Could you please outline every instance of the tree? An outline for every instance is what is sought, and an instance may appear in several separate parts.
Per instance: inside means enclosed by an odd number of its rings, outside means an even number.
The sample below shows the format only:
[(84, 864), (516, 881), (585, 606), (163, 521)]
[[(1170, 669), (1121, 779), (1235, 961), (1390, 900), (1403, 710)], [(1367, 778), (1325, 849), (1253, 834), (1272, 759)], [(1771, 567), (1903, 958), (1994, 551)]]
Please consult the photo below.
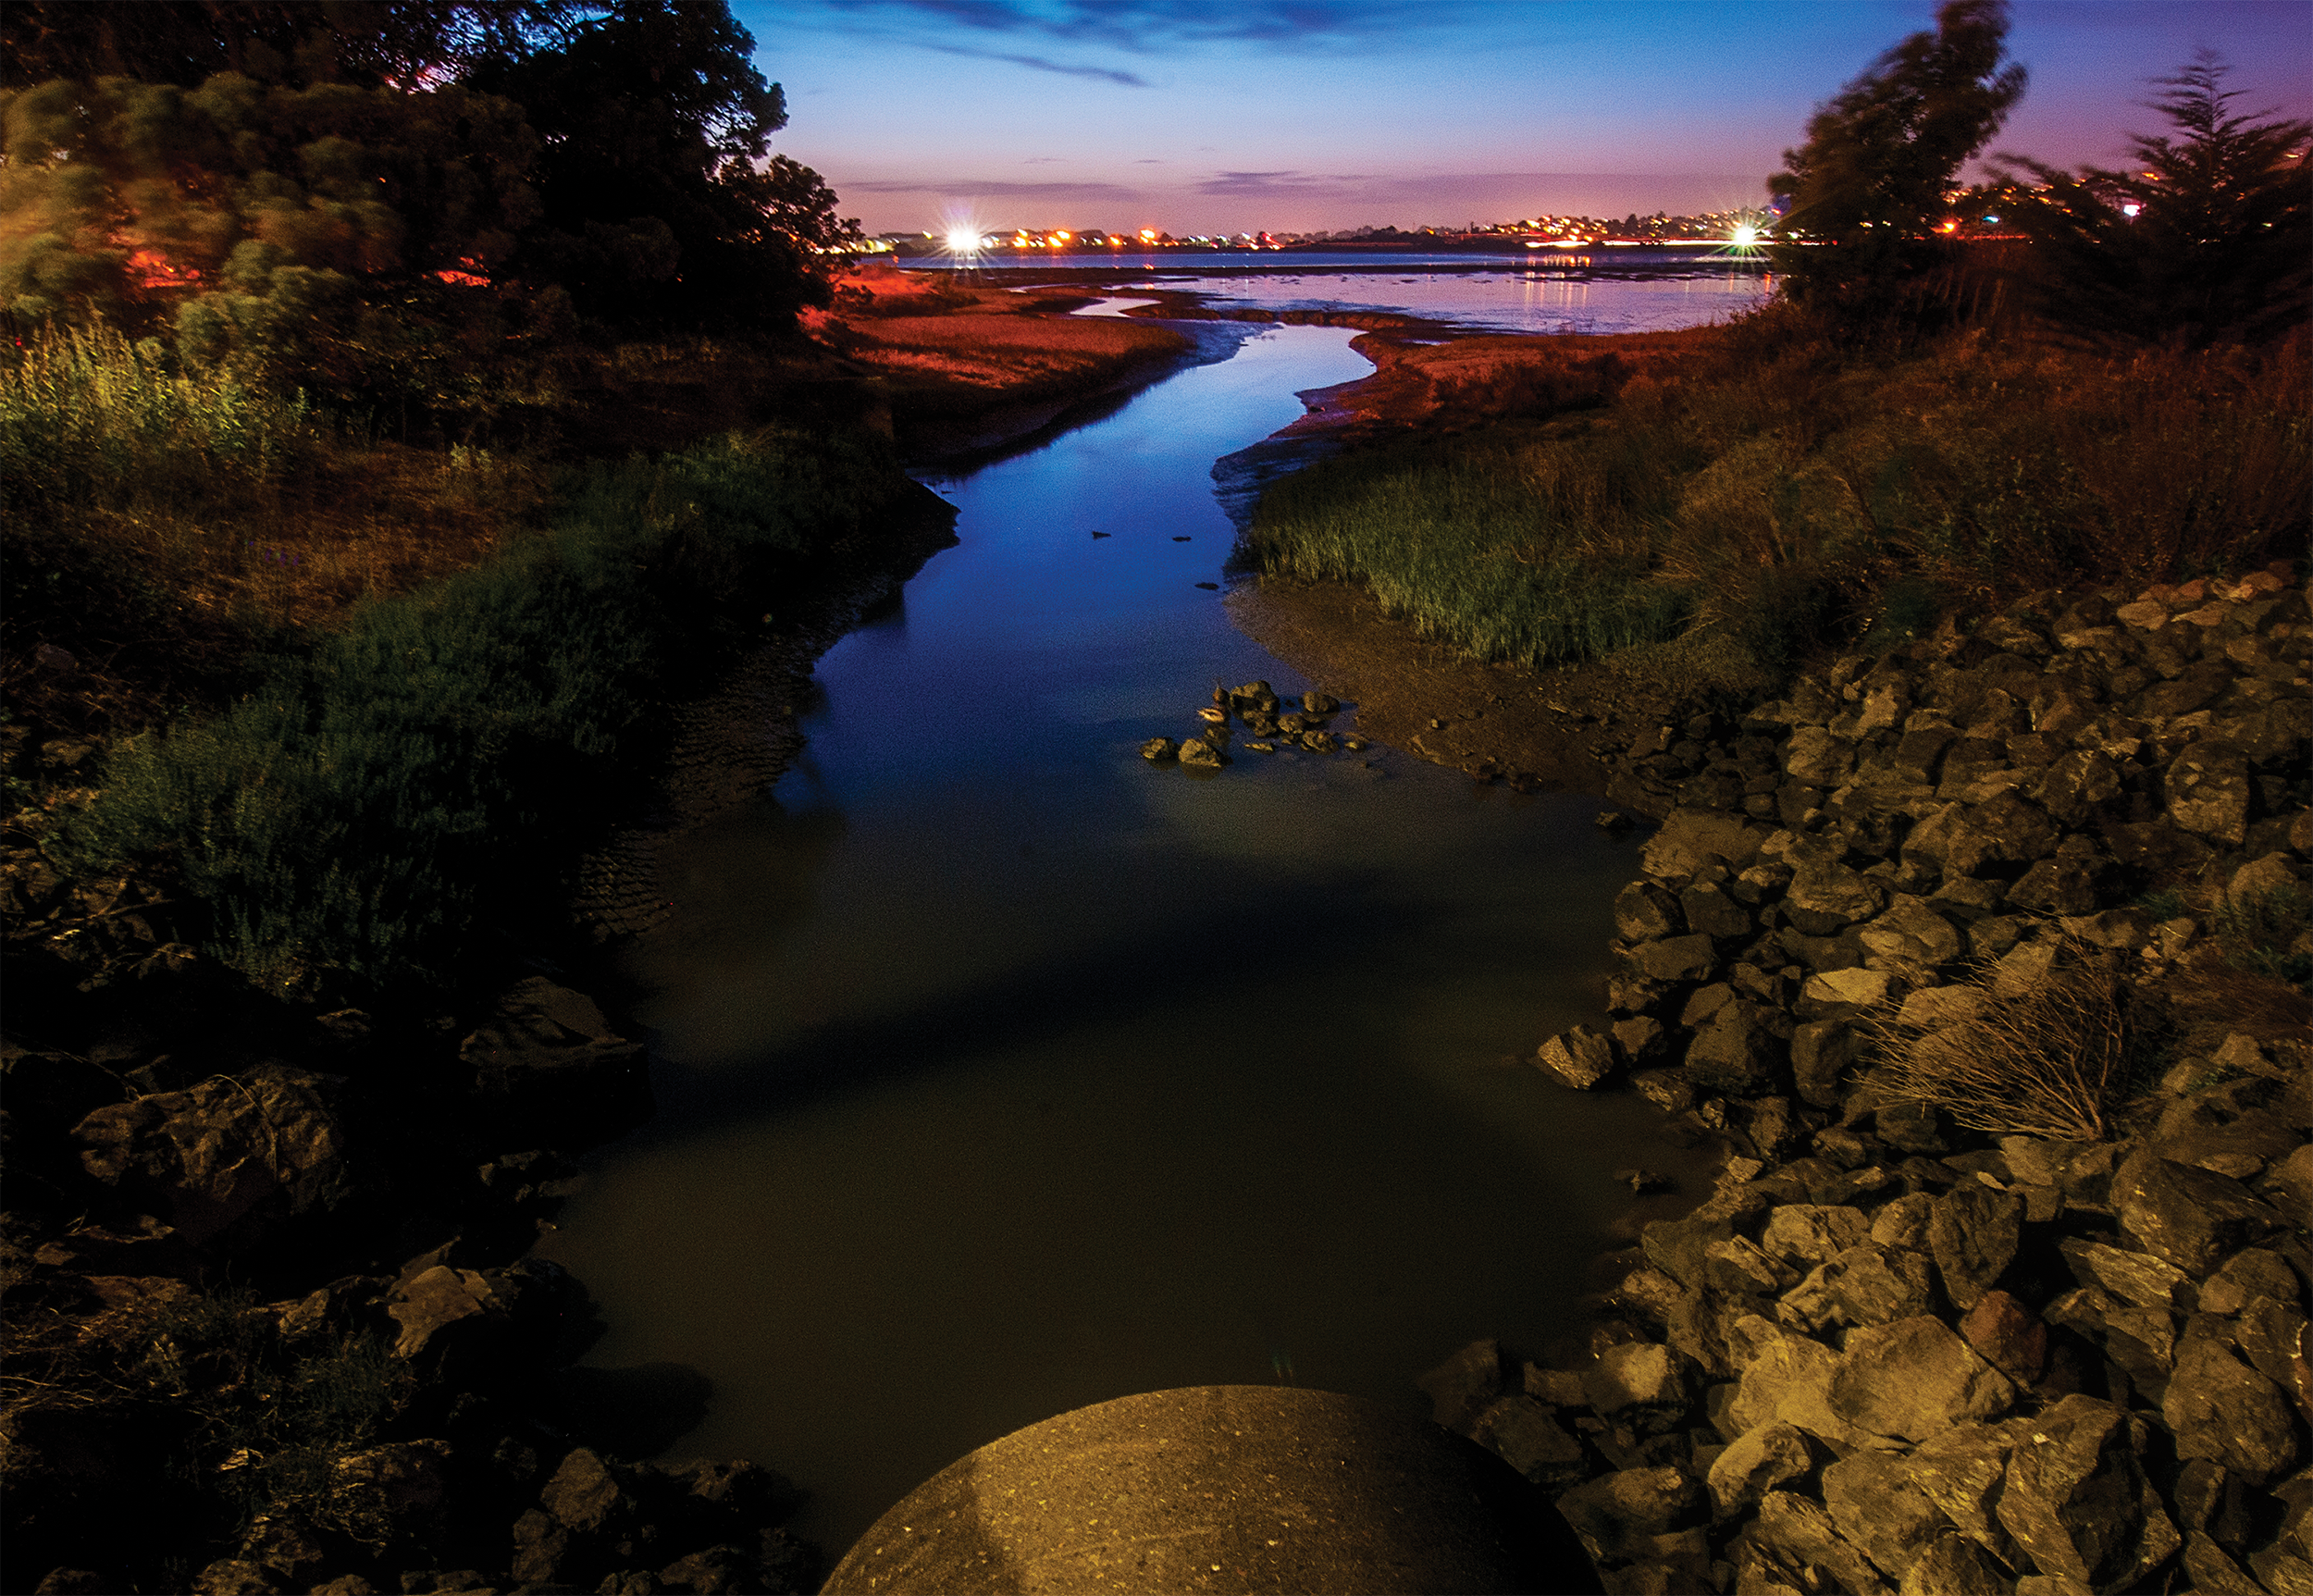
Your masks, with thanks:
[(523, 55), (560, 33), (578, 11), (577, 0), (147, 0), (100, 4), (86, 0), (13, 0), (0, 11), (0, 88), (26, 88), (58, 79), (86, 81), (110, 76), (192, 89), (216, 74), (229, 72), (263, 80), (413, 88), (457, 77), (484, 60)]
[(2024, 93), (2028, 73), (2022, 64), (2002, 64), (2009, 19), (2005, 0), (1945, 0), (1936, 12), (1936, 31), (1912, 34), (1892, 48), (1809, 118), (1806, 143), (1785, 153), (1786, 168), (1768, 179), (1769, 191), (1787, 204), (1774, 256), (1792, 300), (1823, 307), (1843, 319), (1871, 321), (1918, 304), (1921, 289), (1945, 263), (1933, 233), (1960, 167), (1987, 144)]
[(754, 41), (721, 0), (610, 0), (602, 15), (575, 25), (555, 46), (477, 70), (470, 81), (522, 104), (543, 142), (537, 179), (544, 212), (540, 227), (526, 245), (526, 271), (539, 271), (569, 290), (582, 313), (605, 326), (711, 330), (786, 327), (801, 304), (827, 303), (828, 290), (814, 253), (858, 237), (857, 225), (836, 219), (835, 196), (810, 169), (768, 153), (770, 138), (786, 122), (784, 93), (752, 65)]
[(2313, 318), (2313, 182), (2307, 159), (2313, 122), (2296, 119), (2254, 120), (2227, 109), (2239, 93), (2221, 87), (2229, 68), (2216, 53), (2205, 51), (2175, 75), (2153, 80), (2168, 92), (2146, 105), (2168, 119), (2175, 133), (2131, 137), (2132, 170), (2084, 167), (2076, 174), (2011, 155), (2001, 163), (2037, 180), (2010, 217), (2034, 241), (2026, 277), (2040, 313), (2058, 325), (2088, 335), (2170, 340), (2191, 346), (2258, 340)]

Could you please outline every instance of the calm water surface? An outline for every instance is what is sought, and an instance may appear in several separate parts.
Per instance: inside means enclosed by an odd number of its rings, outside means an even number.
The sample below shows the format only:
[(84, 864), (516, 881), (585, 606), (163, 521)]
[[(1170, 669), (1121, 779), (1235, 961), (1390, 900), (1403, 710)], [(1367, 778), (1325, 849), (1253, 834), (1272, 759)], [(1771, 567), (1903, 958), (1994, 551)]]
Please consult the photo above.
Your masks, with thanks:
[(713, 1384), (704, 1419), (671, 1454), (756, 1457), (815, 1491), (798, 1528), (837, 1556), (884, 1508), (965, 1451), (1064, 1409), (1147, 1389), (1279, 1378), (1419, 1407), (1412, 1377), (1480, 1334), (1538, 1345), (1571, 1326), (1587, 1264), (1630, 1210), (1610, 1170), (1631, 1162), (1691, 1171), (1637, 1101), (1565, 1093), (1525, 1061), (1541, 1036), (1596, 1012), (1611, 897), (1636, 862), (1577, 797), (1523, 798), (1393, 756), (1249, 754), (1213, 777), (1139, 759), (1143, 738), (1186, 734), (1216, 679), (1311, 687), (1231, 628), (1218, 599), (1231, 529), (1212, 498), (1211, 463), (1296, 418), (1295, 392), (1363, 375), (1345, 329), (1276, 328), (1036, 452), (936, 485), (959, 506), (959, 545), (933, 558), (890, 614), (847, 637), (821, 662), (805, 758), (761, 809), (669, 849), (676, 924), (637, 956), (656, 999), (658, 1119), (593, 1160), (592, 1180), (541, 1249), (587, 1281), (609, 1327), (589, 1366), (689, 1365)]

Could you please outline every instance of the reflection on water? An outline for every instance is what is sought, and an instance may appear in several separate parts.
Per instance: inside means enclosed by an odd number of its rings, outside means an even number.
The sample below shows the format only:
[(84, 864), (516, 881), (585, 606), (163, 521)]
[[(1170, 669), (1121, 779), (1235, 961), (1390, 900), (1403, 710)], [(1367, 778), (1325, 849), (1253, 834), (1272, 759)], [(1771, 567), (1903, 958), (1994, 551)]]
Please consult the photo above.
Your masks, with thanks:
[(1182, 734), (1215, 680), (1307, 685), (1229, 627), (1217, 594), (1231, 528), (1212, 498), (1211, 462), (1298, 415), (1293, 393), (1363, 373), (1341, 329), (1281, 328), (1145, 392), (1097, 425), (947, 484), (961, 539), (909, 583), (904, 606), (843, 641), (822, 661), (807, 754), (763, 810), (686, 841), (667, 860), (676, 920), (638, 959), (657, 992), (659, 1119), (595, 1161), (594, 1179), (544, 1249), (588, 1281), (609, 1327), (594, 1366), (688, 1365), (713, 1382), (706, 1417), (674, 1454), (755, 1456), (817, 1493), (798, 1528), (837, 1553), (888, 1504), (966, 1450), (1062, 1410), (1137, 1391), (1277, 1377), (1416, 1406), (1410, 1379), (1475, 1335), (1541, 1341), (1570, 1323), (1585, 1267), (1629, 1206), (1609, 1177), (1617, 1163), (1688, 1169), (1637, 1102), (1564, 1093), (1524, 1060), (1541, 1035), (1595, 1012), (1611, 895), (1634, 863), (1575, 798), (1523, 798), (1390, 756), (1240, 755), (1213, 779), (1137, 758), (1144, 737)]

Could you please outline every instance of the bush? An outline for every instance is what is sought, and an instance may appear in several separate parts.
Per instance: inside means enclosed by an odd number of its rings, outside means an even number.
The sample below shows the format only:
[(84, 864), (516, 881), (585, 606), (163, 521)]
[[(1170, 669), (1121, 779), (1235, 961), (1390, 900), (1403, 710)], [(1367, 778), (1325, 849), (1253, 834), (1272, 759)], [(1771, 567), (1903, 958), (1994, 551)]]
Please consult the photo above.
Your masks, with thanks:
[(2101, 1141), (2129, 1089), (2131, 1039), (2120, 978), (2102, 954), (2068, 942), (2059, 946), (2057, 961), (2035, 981), (2023, 982), (1985, 967), (1960, 987), (1983, 1000), (1974, 1016), (1932, 1030), (1884, 1016), (1876, 1026), (1886, 1061), (1878, 1078), (1884, 1101), (1927, 1106), (1948, 1114), (1960, 1125), (1990, 1133)]
[(167, 860), (212, 911), (221, 955), (260, 979), (289, 982), (315, 968), (340, 968), (376, 985), (448, 979), (479, 906), (489, 897), (550, 887), (578, 842), (632, 793), (656, 723), (651, 711), (718, 664), (738, 635), (733, 607), (761, 609), (762, 587), (796, 579), (808, 554), (857, 527), (890, 500), (902, 479), (873, 447), (780, 437), (726, 441), (662, 461), (594, 467), (568, 486), (552, 530), (491, 563), (410, 595), (360, 606), (344, 630), (280, 662), (258, 688), (213, 720), (130, 740), (109, 760), (99, 798), (49, 834), (45, 846), (62, 866), (85, 873), (139, 858)]

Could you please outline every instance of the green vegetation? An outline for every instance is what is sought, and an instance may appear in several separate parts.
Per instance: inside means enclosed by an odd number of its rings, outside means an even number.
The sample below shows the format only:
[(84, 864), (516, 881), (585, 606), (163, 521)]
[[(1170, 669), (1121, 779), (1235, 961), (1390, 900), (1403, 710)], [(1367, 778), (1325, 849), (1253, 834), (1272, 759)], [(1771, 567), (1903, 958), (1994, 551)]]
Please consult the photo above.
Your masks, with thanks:
[(2002, 63), (2009, 17), (2004, 0), (1943, 0), (1934, 31), (1914, 33), (1894, 46), (1810, 118), (1803, 145), (1785, 152), (1786, 168), (1768, 179), (1768, 188), (1787, 204), (1774, 256), (1789, 300), (1813, 308), (1831, 325), (1883, 338), (1891, 323), (1915, 321), (1949, 299), (1950, 257), (1935, 235), (1960, 167), (1985, 146), (2025, 92), (2027, 74), (2022, 65)]
[(281, 661), (253, 690), (215, 718), (126, 740), (110, 758), (93, 804), (65, 815), (43, 843), (58, 862), (83, 873), (139, 860), (167, 862), (213, 913), (216, 948), (236, 966), (274, 983), (330, 967), (377, 984), (448, 978), (485, 897), (542, 887), (635, 781), (650, 711), (718, 664), (743, 634), (736, 607), (761, 609), (765, 589), (798, 577), (808, 556), (892, 504), (904, 481), (874, 444), (766, 434), (731, 438), (658, 461), (587, 467), (568, 474), (543, 535), (517, 542), (501, 558), (413, 593), (358, 605), (345, 626)]
[(2229, 898), (2216, 910), (2213, 928), (2226, 967), (2285, 983), (2313, 996), (2313, 897), (2293, 887), (2242, 900)]
[(2087, 167), (2076, 174), (2011, 156), (2033, 183), (2002, 198), (2003, 206), (2032, 241), (2025, 274), (2038, 315), (2067, 330), (2097, 338), (2156, 336), (2190, 346), (2271, 336), (2313, 318), (2313, 176), (2305, 160), (2313, 123), (2299, 119), (2255, 121), (2228, 110), (2237, 94), (2221, 88), (2228, 68), (2206, 51), (2180, 73), (2157, 80), (2169, 92), (2153, 103), (2177, 135), (2133, 136), (2129, 170)]
[(1478, 657), (1532, 664), (1592, 656), (1699, 626), (1738, 640), (1760, 665), (1785, 666), (1820, 645), (1883, 642), (1931, 631), (1941, 614), (2081, 579), (2143, 583), (2248, 569), (2303, 547), (2313, 497), (2313, 347), (2304, 337), (2270, 349), (2105, 357), (1963, 333), (1903, 358), (1862, 359), (1790, 309), (1772, 308), (1739, 324), (1674, 378), (1630, 380), (1607, 409), (1550, 422), (1514, 421), (1348, 455), (1283, 481), (1263, 498), (1244, 553), (1261, 570), (1308, 579), (1367, 581), (1391, 612)]

